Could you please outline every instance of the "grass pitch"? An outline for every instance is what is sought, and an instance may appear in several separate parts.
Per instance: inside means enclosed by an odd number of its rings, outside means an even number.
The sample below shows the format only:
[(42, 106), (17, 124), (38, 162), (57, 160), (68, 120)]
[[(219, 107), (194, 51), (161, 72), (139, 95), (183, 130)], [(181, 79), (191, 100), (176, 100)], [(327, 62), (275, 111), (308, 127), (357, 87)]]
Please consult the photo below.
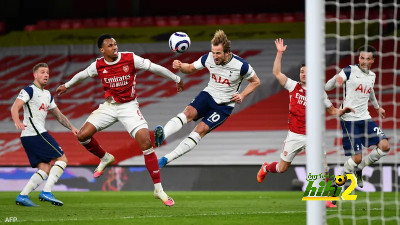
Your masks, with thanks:
[[(41, 207), (23, 207), (15, 205), (15, 199), (18, 194), (17, 192), (0, 192), (0, 223), (6, 223), (8, 219), (16, 217), (19, 224), (71, 224), (109, 224), (114, 225), (133, 224), (137, 225), (144, 224), (154, 224), (159, 225), (166, 224), (177, 225), (186, 224), (205, 225), (222, 224), (293, 224), (297, 225), (306, 224), (306, 202), (301, 201), (303, 192), (224, 192), (220, 191), (206, 192), (202, 191), (180, 192), (167, 192), (175, 199), (175, 206), (170, 208), (163, 205), (162, 201), (154, 199), (151, 192), (141, 192), (133, 191), (129, 192), (54, 192), (55, 196), (64, 202), (64, 206), (58, 207), (46, 202), (40, 202), (38, 198), (39, 192), (35, 192), (30, 195), (31, 199)], [(375, 193), (369, 194), (369, 200), (374, 202), (368, 205), (366, 201), (366, 194), (358, 192), (358, 198), (354, 203), (342, 201), (337, 209), (327, 209), (328, 224), (340, 224), (340, 220), (345, 224), (352, 224), (352, 218), (360, 218), (356, 224), (368, 224), (367, 215), (373, 219), (370, 224), (382, 224), (381, 218), (386, 218), (385, 224), (397, 224), (396, 217), (396, 206), (393, 201), (399, 197), (392, 193), (384, 193), (385, 204), (380, 202), (381, 193)], [(358, 210), (351, 211), (354, 204)], [(384, 214), (380, 211), (384, 207)]]

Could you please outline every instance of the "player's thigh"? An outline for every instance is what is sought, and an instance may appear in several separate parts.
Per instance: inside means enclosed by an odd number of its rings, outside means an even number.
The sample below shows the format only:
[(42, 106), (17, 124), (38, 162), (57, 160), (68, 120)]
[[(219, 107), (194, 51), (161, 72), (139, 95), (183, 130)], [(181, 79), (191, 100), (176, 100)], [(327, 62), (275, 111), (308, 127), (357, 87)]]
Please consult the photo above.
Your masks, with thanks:
[(196, 111), (195, 115), (193, 114), (188, 116), (192, 116), (192, 118), (191, 119), (196, 121), (201, 118), (205, 117), (210, 109), (210, 105), (211, 105), (210, 101), (213, 101), (211, 96), (206, 92), (205, 91), (201, 91), (192, 101), (189, 105), (190, 106)]
[(389, 148), (388, 139), (387, 137), (382, 130), (376, 123), (376, 122), (371, 119), (368, 121), (367, 131), (368, 135), (366, 139), (366, 146), (377, 145), (379, 144), (378, 148), (384, 148), (385, 150)]
[(289, 131), (287, 136), (284, 142), (282, 154), (281, 152), (281, 159), (285, 161), (286, 162), (291, 163), (295, 157), (298, 153), (305, 149), (306, 145), (306, 135), (299, 134)]
[(341, 123), (343, 138), (342, 136), (343, 148), (346, 156), (350, 156), (360, 154), (362, 153), (364, 134), (364, 130), (360, 128), (360, 122), (358, 121), (343, 121), (342, 119)]
[(105, 129), (113, 124), (118, 121), (117, 118), (117, 108), (119, 104), (114, 104), (106, 102), (104, 103), (99, 105), (99, 108), (92, 112), (91, 114), (86, 121), (93, 125), (96, 129), (98, 131), (104, 130)]
[(135, 138), (135, 134), (140, 129), (136, 129), (139, 127), (143, 127), (148, 128), (147, 123), (147, 122), (141, 113), (139, 108), (139, 104), (135, 101), (132, 101), (127, 103), (121, 104), (118, 107), (117, 117), (118, 119), (123, 125), (128, 132)]

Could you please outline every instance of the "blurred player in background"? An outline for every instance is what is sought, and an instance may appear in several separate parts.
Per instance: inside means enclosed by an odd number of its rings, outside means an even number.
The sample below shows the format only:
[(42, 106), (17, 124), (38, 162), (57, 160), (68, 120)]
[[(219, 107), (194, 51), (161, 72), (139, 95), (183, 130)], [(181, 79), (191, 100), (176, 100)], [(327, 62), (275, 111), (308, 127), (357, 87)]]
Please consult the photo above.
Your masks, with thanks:
[[(342, 70), (326, 83), (325, 90), (329, 91), (337, 87), (343, 86), (344, 99), (341, 107), (351, 107), (355, 109), (355, 113), (346, 114), (341, 116), (341, 125), (343, 132), (343, 146), (346, 156), (351, 156), (345, 163), (341, 174), (354, 173), (357, 179), (357, 185), (362, 188), (363, 186), (362, 169), (366, 166), (371, 165), (389, 153), (390, 148), (388, 139), (381, 129), (371, 117), (368, 110), (368, 101), (369, 99), (381, 118), (385, 118), (385, 110), (379, 106), (373, 89), (376, 77), (375, 73), (370, 70), (373, 64), (377, 53), (375, 48), (369, 45), (358, 49), (359, 57), (359, 65), (350, 65)], [(376, 144), (376, 146), (367, 157), (362, 158), (362, 151), (363, 147), (368, 147)]]
[[(264, 162), (257, 175), (257, 181), (261, 183), (265, 178), (268, 172), (273, 173), (283, 173), (287, 171), (296, 155), (306, 148), (306, 66), (303, 64), (300, 69), (300, 82), (297, 82), (289, 78), (281, 72), (281, 64), (282, 56), (287, 47), (284, 43), (282, 39), (276, 39), (275, 42), (277, 50), (277, 54), (274, 63), (273, 70), (273, 74), (278, 81), (280, 85), (289, 91), (290, 102), (289, 105), (289, 129), (288, 134), (284, 142), (283, 151), (281, 154), (281, 158), (279, 162), (274, 162), (270, 163)], [(327, 112), (332, 115), (342, 115), (351, 111), (353, 109), (347, 108), (339, 110), (332, 105), (324, 91), (324, 104)], [(337, 207), (332, 205), (332, 202), (327, 201), (327, 207)]]
[[(28, 194), (34, 190), (46, 179), (48, 180), (38, 198), (42, 201), (48, 201), (57, 206), (61, 206), (64, 204), (55, 198), (51, 191), (53, 187), (63, 173), (68, 161), (62, 149), (50, 134), (45, 130), (45, 121), (48, 111), (55, 116), (58, 122), (70, 130), (77, 136), (78, 131), (60, 111), (55, 103), (53, 97), (48, 90), (44, 89), (49, 79), (49, 66), (45, 63), (39, 63), (33, 67), (34, 82), (30, 85), (21, 90), (11, 109), (11, 114), (17, 130), (21, 130), (21, 141), (29, 160), (32, 168), (38, 168), (38, 172), (34, 173), (26, 185), (16, 199), (16, 204), (24, 206), (38, 206), (30, 200)], [(19, 112), (22, 107), (24, 112), (24, 119), (21, 123), (19, 116)], [(54, 166), (49, 163), (53, 160), (55, 161)]]
[(114, 157), (110, 154), (105, 152), (99, 144), (93, 137), (95, 133), (104, 129), (119, 121), (123, 124), (129, 133), (139, 144), (143, 152), (146, 166), (152, 178), (155, 187), (154, 196), (160, 199), (168, 206), (174, 206), (174, 201), (163, 190), (161, 183), (161, 178), (156, 155), (153, 149), (148, 129), (148, 124), (140, 112), (139, 108), (139, 104), (136, 98), (135, 81), (137, 69), (147, 70), (158, 75), (174, 80), (177, 84), (177, 92), (183, 91), (183, 83), (180, 78), (167, 69), (137, 55), (132, 52), (118, 52), (117, 41), (109, 34), (104, 34), (98, 38), (97, 45), (103, 55), (84, 70), (76, 74), (71, 80), (57, 88), (57, 94), (60, 95), (66, 92), (68, 88), (89, 77), (93, 77), (97, 76), (101, 79), (105, 92), (105, 102), (99, 106), (97, 110), (93, 111), (79, 132), (77, 137), (81, 144), (89, 151), (101, 159), (99, 166), (95, 170), (94, 177), (99, 177), (104, 171), (106, 167), (114, 162)]
[[(236, 103), (240, 103), (260, 85), (260, 81), (253, 69), (245, 60), (236, 55), (231, 52), (231, 42), (227, 38), (226, 34), (221, 30), (217, 30), (211, 42), (211, 52), (207, 53), (191, 64), (183, 63), (178, 60), (174, 60), (173, 64), (173, 68), (187, 74), (194, 73), (202, 69), (207, 68), (210, 73), (210, 80), (207, 87), (202, 91), (198, 95), (184, 110), (175, 117), (168, 121), (164, 128), (160, 126), (155, 127), (155, 145), (159, 147), (167, 137), (181, 129), (183, 125), (193, 120), (201, 120), (187, 138), (182, 141), (173, 151), (158, 160), (160, 168), (193, 149), (205, 135), (222, 124), (230, 115)], [(240, 93), (238, 92), (243, 79), (246, 79), (249, 83), (245, 89)]]

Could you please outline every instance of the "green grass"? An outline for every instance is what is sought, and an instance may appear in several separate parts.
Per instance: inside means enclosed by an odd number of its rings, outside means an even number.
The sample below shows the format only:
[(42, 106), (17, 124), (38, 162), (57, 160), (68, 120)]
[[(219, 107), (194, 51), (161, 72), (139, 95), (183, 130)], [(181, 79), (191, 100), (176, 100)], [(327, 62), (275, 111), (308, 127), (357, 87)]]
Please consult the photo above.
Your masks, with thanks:
[[(134, 191), (130, 192), (55, 192), (55, 196), (64, 202), (64, 206), (60, 207), (53, 206), (47, 202), (39, 202), (38, 197), (38, 192), (31, 193), (31, 199), (41, 207), (23, 207), (15, 205), (15, 197), (19, 194), (15, 192), (0, 192), (0, 223), (4, 223), (7, 217), (17, 217), (18, 222), (24, 224), (106, 224), (116, 225), (129, 224), (154, 224), (158, 225), (165, 224), (179, 225), (184, 224), (204, 224), (208, 225), (219, 224), (306, 224), (306, 202), (301, 201), (302, 192), (224, 192), (220, 191), (208, 192), (193, 191), (189, 192), (167, 192), (175, 198), (176, 205), (170, 208), (164, 206), (160, 200), (153, 199), (152, 192), (141, 192)], [(377, 203), (372, 204), (369, 211), (365, 202), (365, 193), (358, 193), (358, 199), (354, 203), (342, 201), (340, 207), (341, 215), (352, 215), (351, 209), (355, 203), (358, 208), (355, 212), (356, 217), (362, 217), (368, 215), (381, 217), (381, 211), (382, 205)], [(384, 193), (385, 200), (390, 204), (384, 204), (384, 218), (396, 217), (396, 207), (393, 203), (395, 197), (395, 193)], [(339, 224), (338, 209), (327, 209), (328, 224)], [(368, 199), (376, 201), (380, 199), (380, 193), (371, 193)], [(367, 220), (360, 219), (356, 224), (368, 224)], [(352, 224), (351, 220), (341, 219), (346, 224)], [(386, 224), (397, 224), (398, 221), (386, 221)], [(370, 224), (383, 224), (379, 221), (375, 220)]]

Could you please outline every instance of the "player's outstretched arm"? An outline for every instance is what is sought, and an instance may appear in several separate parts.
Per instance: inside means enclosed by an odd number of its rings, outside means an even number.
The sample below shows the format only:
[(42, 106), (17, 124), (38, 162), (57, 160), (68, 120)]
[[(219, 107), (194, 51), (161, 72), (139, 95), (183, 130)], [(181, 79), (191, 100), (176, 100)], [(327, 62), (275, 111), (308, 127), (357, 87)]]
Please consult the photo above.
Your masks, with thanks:
[(55, 117), (59, 123), (70, 130), (76, 135), (78, 134), (79, 130), (76, 129), (71, 123), (65, 115), (61, 113), (61, 111), (57, 108), (59, 107), (55, 107), (55, 108), (49, 110), (50, 113), (55, 116)]
[(285, 86), (286, 83), (288, 78), (287, 77), (286, 75), (281, 72), (281, 63), (283, 52), (286, 50), (287, 46), (283, 44), (283, 39), (279, 38), (280, 39), (276, 39), (275, 42), (277, 50), (277, 54), (274, 62), (273, 69), (273, 74), (280, 84), (281, 86)]
[(168, 78), (176, 82), (177, 90), (179, 92), (183, 91), (184, 86), (181, 78), (173, 73), (171, 71), (164, 67), (154, 63), (151, 63), (149, 68), (148, 70), (153, 73), (163, 77)]
[(249, 79), (249, 83), (245, 89), (239, 94), (239, 93), (234, 94), (231, 99), (232, 102), (241, 103), (243, 100), (245, 98), (251, 93), (260, 85), (260, 81), (256, 74), (254, 74), (254, 76)]
[(174, 60), (173, 63), (173, 67), (174, 69), (178, 69), (181, 72), (187, 74), (193, 73), (197, 71), (198, 71), (194, 66), (194, 64), (182, 63), (182, 62), (178, 60)]
[(69, 88), (82, 81), (86, 79), (90, 76), (86, 68), (85, 70), (78, 73), (69, 81), (64, 84), (60, 85), (56, 90), (57, 95), (60, 95), (66, 92), (68, 88)]
[(19, 130), (24, 130), (26, 126), (21, 121), (19, 117), (19, 110), (21, 109), (25, 102), (22, 100), (17, 98), (13, 104), (11, 108), (11, 112), (12, 118), (15, 124), (16, 129)]

